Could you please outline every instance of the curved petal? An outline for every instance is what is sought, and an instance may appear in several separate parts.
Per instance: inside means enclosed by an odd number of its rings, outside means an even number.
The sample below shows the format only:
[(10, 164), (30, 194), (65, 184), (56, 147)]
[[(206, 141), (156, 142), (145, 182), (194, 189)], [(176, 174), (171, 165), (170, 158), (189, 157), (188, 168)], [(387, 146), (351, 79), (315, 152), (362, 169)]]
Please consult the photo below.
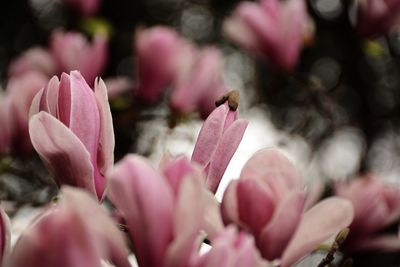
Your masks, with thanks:
[(178, 197), (175, 204), (174, 229), (174, 241), (169, 245), (166, 258), (165, 267), (185, 267), (192, 251), (200, 245), (197, 239), (201, 229), (203, 228), (205, 221), (204, 217), (206, 205), (206, 201), (205, 195), (206, 189), (203, 182), (202, 172), (198, 171), (190, 175), (186, 176), (182, 181)]
[(105, 175), (107, 171), (111, 168), (114, 162), (114, 151), (115, 143), (113, 125), (112, 117), (110, 107), (108, 102), (107, 89), (102, 79), (97, 79), (95, 82), (95, 94), (100, 116), (100, 128), (99, 145), (97, 155), (97, 163), (99, 170), (102, 175)]
[(301, 222), (295, 234), (286, 249), (282, 257), (281, 264), (282, 267), (290, 266), (304, 256), (312, 251), (321, 243), (342, 229), (348, 226), (352, 222), (354, 214), (353, 208), (351, 202), (337, 197), (331, 197), (321, 202), (305, 213)]
[(242, 139), (248, 124), (246, 120), (239, 119), (232, 123), (228, 129), (223, 133), (222, 137), (219, 141), (214, 153), (211, 158), (210, 165), (208, 171), (207, 180), (206, 182), (208, 187), (212, 192), (216, 192), (219, 184), (225, 171), (228, 166), (230, 161), (237, 149)]
[(121, 231), (117, 227), (115, 223), (101, 207), (98, 202), (80, 189), (72, 188), (64, 185), (61, 190), (61, 197), (57, 207), (64, 208), (76, 212), (80, 217), (84, 219), (86, 224), (95, 234), (100, 246), (102, 246), (101, 256), (110, 260), (119, 267), (129, 267), (131, 266), (128, 260), (129, 251), (126, 246), (126, 241)]
[(162, 167), (162, 171), (165, 177), (174, 193), (174, 197), (178, 197), (180, 191), (180, 187), (182, 182), (186, 176), (195, 172), (195, 169), (191, 162), (184, 156), (182, 156), (170, 162), (166, 163), (166, 165)]
[(264, 189), (256, 180), (239, 180), (237, 184), (237, 191), (238, 207), (239, 217), (240, 221), (244, 223), (255, 236), (257, 236), (263, 227), (268, 223), (272, 216), (275, 208), (275, 204), (273, 199), (269, 192)]
[(264, 227), (257, 239), (258, 246), (263, 257), (269, 260), (273, 260), (281, 257), (285, 249), (296, 230), (302, 217), (304, 204), (304, 192), (298, 191), (293, 191), (284, 198), (279, 204), (269, 224)]
[(229, 183), (229, 184), (224, 193), (221, 205), (221, 213), (223, 221), (226, 224), (234, 223), (236, 224), (240, 224), (239, 217), (238, 209), (237, 188), (238, 180), (234, 180)]
[(223, 133), (225, 120), (228, 113), (228, 109), (225, 105), (221, 105), (213, 111), (210, 115), (205, 121), (201, 129), (196, 142), (192, 156), (191, 160), (199, 164), (204, 168), (209, 163), (216, 149), (218, 141), (219, 141)]
[(295, 167), (282, 153), (275, 149), (261, 149), (253, 155), (247, 162), (243, 168), (240, 175), (241, 179), (255, 179), (262, 180), (268, 184), (275, 194), (279, 197), (283, 196), (288, 191), (294, 189), (302, 190), (303, 185), (301, 177)]
[(90, 159), (90, 155), (82, 143), (65, 125), (49, 114), (43, 111), (31, 117), (29, 125), (29, 131), (32, 143), (35, 149), (53, 173), (57, 185), (66, 184), (84, 188), (90, 192), (95, 193), (93, 173), (93, 167)]
[(109, 176), (110, 181), (109, 192), (109, 196), (127, 222), (131, 236), (134, 242), (137, 259), (140, 266), (156, 267), (162, 266), (165, 258), (166, 250), (173, 237), (173, 195), (166, 181), (150, 165), (145, 158), (134, 155), (128, 155), (120, 162), (116, 164)]

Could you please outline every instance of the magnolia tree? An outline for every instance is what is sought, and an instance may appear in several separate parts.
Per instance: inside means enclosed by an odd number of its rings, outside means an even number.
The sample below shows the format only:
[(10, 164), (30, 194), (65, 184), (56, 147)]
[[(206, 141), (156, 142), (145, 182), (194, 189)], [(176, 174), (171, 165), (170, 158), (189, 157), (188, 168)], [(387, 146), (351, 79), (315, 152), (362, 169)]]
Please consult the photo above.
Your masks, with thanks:
[[(0, 267), (106, 266), (129, 267), (135, 263), (140, 267), (189, 267), (392, 266), (400, 263), (400, 187), (386, 181), (385, 171), (398, 179), (400, 171), (396, 166), (399, 161), (397, 126), (399, 75), (400, 0), (339, 1), (331, 0), (185, 1), (138, 1), (64, 0), (44, 3), (32, 1), (21, 7), (8, 3), (4, 10), (30, 10), (29, 16), (17, 17), (15, 25), (6, 25), (0, 34), (6, 40), (0, 51), (0, 66), (4, 87), (0, 94), (0, 197), (3, 202), (0, 208)], [(241, 163), (242, 168), (232, 175), (228, 170), (247, 135), (260, 145), (264, 140), (251, 136), (252, 118), (248, 109), (256, 108), (268, 114), (271, 121), (294, 139), (301, 135), (310, 149), (293, 160), (278, 146), (262, 147)], [(199, 130), (191, 126), (197, 137), (192, 142), (194, 148), (181, 154), (167, 153), (170, 144), (164, 141), (163, 154), (155, 160), (151, 150), (140, 149), (148, 136), (155, 136), (153, 143), (162, 142), (166, 135), (183, 125), (192, 125), (193, 121), (201, 121)], [(41, 212), (20, 234), (15, 231), (15, 216), (21, 203), (41, 205)], [(349, 150), (339, 142), (329, 145), (344, 126), (357, 131), (356, 140), (345, 144), (361, 148), (350, 152), (356, 157), (349, 159)], [(15, 35), (7, 32), (27, 18), (35, 22)], [(162, 128), (161, 133), (142, 126), (143, 122), (153, 122)], [(309, 162), (314, 172), (306, 171), (299, 162)], [(29, 27), (46, 37), (28, 36)], [(349, 172), (345, 169), (347, 161), (357, 163)], [(339, 151), (331, 157), (332, 146)], [(177, 141), (182, 145), (184, 137), (180, 136)]]

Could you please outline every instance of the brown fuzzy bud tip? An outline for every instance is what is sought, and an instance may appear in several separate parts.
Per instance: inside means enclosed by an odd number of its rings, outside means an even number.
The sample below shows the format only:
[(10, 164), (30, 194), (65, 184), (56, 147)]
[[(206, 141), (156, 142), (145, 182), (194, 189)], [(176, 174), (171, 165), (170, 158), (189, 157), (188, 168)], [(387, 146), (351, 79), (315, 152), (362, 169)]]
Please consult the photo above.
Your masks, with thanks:
[(232, 111), (236, 111), (239, 105), (240, 99), (240, 95), (239, 91), (235, 90), (233, 90), (229, 92), (216, 101), (215, 104), (217, 107), (223, 104), (227, 101), (228, 101), (228, 105), (229, 107)]
[(345, 228), (341, 230), (337, 235), (335, 239), (335, 241), (339, 244), (337, 245), (341, 245), (344, 242), (348, 235), (350, 230), (349, 228)]

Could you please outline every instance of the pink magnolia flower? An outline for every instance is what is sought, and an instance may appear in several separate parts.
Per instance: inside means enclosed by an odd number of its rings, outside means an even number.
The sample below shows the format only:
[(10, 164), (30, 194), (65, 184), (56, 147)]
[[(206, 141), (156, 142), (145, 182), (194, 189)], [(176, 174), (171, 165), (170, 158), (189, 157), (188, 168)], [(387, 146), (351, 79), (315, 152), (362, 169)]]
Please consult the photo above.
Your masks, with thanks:
[(301, 177), (288, 159), (274, 149), (264, 149), (254, 154), (252, 158), (245, 164), (240, 175), (240, 179), (231, 182), (224, 195), (221, 207), (223, 219), (226, 224), (233, 223), (253, 234), (258, 248), (263, 257), (268, 260), (280, 259), (280, 266), (285, 267), (291, 266), (301, 258), (315, 249), (319, 244), (350, 224), (353, 218), (353, 211), (350, 201), (338, 198), (330, 198), (323, 201), (304, 213), (304, 206), (305, 194)]
[(20, 153), (24, 154), (32, 152), (33, 148), (30, 139), (28, 130), (29, 118), (29, 110), (34, 96), (45, 86), (48, 81), (47, 77), (40, 73), (31, 71), (16, 77), (11, 78), (8, 83), (6, 90), (7, 96), (10, 100), (10, 105), (7, 111), (12, 120), (13, 120), (11, 128), (11, 152)]
[(207, 186), (212, 192), (216, 192), (223, 175), (241, 140), (247, 127), (248, 121), (241, 119), (237, 119), (237, 111), (230, 108), (226, 103), (216, 108), (205, 121), (198, 136), (192, 156), (192, 161), (198, 163), (204, 170), (207, 176), (206, 181)]
[(112, 119), (107, 97), (107, 89), (102, 79), (96, 80), (94, 92), (88, 85), (78, 71), (72, 71), (70, 75), (63, 73), (60, 80), (55, 76), (49, 82), (34, 98), (30, 111), (32, 116), (29, 123), (29, 132), (33, 146), (53, 173), (57, 184), (67, 184), (81, 187), (95, 194), (98, 198), (102, 199), (106, 183), (104, 175), (113, 164), (114, 139)]
[(5, 267), (51, 267), (55, 266), (64, 267), (98, 267), (105, 266), (100, 262), (103, 260), (108, 260), (118, 267), (129, 267), (131, 266), (128, 260), (128, 251), (123, 234), (119, 230), (114, 223), (100, 207), (97, 202), (85, 192), (69, 187), (62, 187), (60, 202), (47, 210), (28, 228), (23, 233), (17, 242), (10, 257), (6, 262)]
[(198, 234), (204, 223), (203, 216), (206, 204), (205, 199), (205, 189), (202, 183), (202, 172), (198, 170), (184, 157), (165, 164), (162, 168), (162, 174), (153, 168), (146, 159), (135, 155), (129, 155), (117, 164), (110, 175), (109, 196), (127, 223), (135, 249), (135, 253), (139, 266), (154, 267), (176, 267), (187, 266), (193, 250), (199, 246)]
[(222, 59), (220, 53), (216, 48), (209, 47), (201, 50), (189, 49), (181, 51), (180, 58), (175, 61), (176, 68), (173, 83), (173, 89), (170, 100), (170, 105), (172, 109), (181, 113), (188, 113), (200, 109), (201, 113), (206, 117), (214, 110), (215, 104), (215, 100), (219, 98), (226, 93), (226, 89), (223, 83), (221, 71), (222, 69)]
[(381, 234), (377, 232), (390, 225), (400, 220), (400, 189), (386, 184), (373, 175), (369, 175), (354, 180), (349, 183), (339, 183), (336, 187), (336, 194), (351, 201), (354, 207), (355, 215), (354, 220), (350, 226), (350, 232), (345, 244), (348, 249), (353, 250), (366, 250), (370, 249), (389, 250), (400, 250), (400, 239), (394, 234)]
[(64, 0), (65, 2), (73, 7), (78, 10), (81, 14), (86, 15), (92, 15), (96, 13), (99, 8), (101, 2), (99, 1), (101, 0)]
[(226, 89), (223, 84), (222, 79), (222, 59), (220, 53), (214, 48), (206, 48), (199, 50), (194, 45), (180, 37), (175, 31), (165, 27), (156, 27), (146, 30), (141, 30), (136, 34), (135, 48), (137, 59), (138, 86), (135, 94), (142, 99), (150, 103), (154, 103), (159, 100), (168, 86), (172, 84), (172, 90), (169, 104), (172, 109), (180, 113), (187, 113), (199, 110), (205, 118), (213, 109), (213, 104), (215, 100), (225, 93)]
[(220, 233), (213, 241), (211, 250), (194, 261), (189, 267), (240, 267), (244, 266), (249, 267), (254, 267), (258, 266), (258, 252), (255, 247), (253, 237), (242, 232), (238, 233), (236, 229), (232, 226), (229, 226)]
[(306, 8), (304, 0), (290, 0), (286, 1), (272, 0), (260, 0), (259, 3), (247, 2), (241, 3), (235, 11), (232, 17), (224, 23), (224, 31), (234, 42), (257, 55), (267, 58), (272, 63), (283, 70), (288, 71), (293, 69), (297, 63), (304, 36), (308, 33), (308, 21)]
[(137, 96), (150, 103), (155, 103), (162, 95), (166, 86), (170, 84), (173, 76), (173, 63), (178, 54), (182, 45), (182, 40), (175, 31), (165, 27), (156, 27), (145, 30), (141, 30), (136, 34), (135, 43), (135, 50), (137, 57), (137, 64), (138, 86), (136, 92)]
[(357, 2), (358, 6), (357, 27), (359, 32), (363, 35), (368, 37), (387, 33), (390, 28), (396, 24), (400, 18), (399, 16), (400, 8), (400, 0), (363, 0)]
[(29, 49), (11, 63), (8, 72), (10, 77), (19, 76), (27, 72), (36, 71), (44, 74), (49, 77), (57, 73), (57, 68), (56, 63), (51, 53), (47, 50), (40, 47), (34, 47)]
[(108, 41), (102, 34), (96, 34), (90, 44), (85, 37), (81, 33), (75, 32), (70, 32), (56, 31), (51, 35), (50, 48), (58, 68), (60, 72), (68, 72), (74, 70), (79, 70), (90, 85), (92, 85), (96, 77), (102, 73), (106, 63), (108, 55), (107, 45)]

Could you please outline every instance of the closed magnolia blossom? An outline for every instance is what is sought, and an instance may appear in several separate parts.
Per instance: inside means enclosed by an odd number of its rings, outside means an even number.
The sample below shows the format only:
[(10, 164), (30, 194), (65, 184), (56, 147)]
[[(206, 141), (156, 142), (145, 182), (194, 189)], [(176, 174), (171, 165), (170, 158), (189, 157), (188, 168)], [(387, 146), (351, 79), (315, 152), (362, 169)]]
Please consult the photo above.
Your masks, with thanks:
[(135, 44), (135, 50), (137, 58), (137, 75), (138, 85), (136, 91), (136, 95), (142, 99), (150, 103), (154, 103), (159, 100), (164, 92), (166, 87), (171, 83), (173, 75), (174, 62), (183, 44), (179, 35), (174, 31), (166, 27), (159, 26), (144, 30), (140, 30), (136, 33)]
[(261, 0), (257, 3), (251, 2), (241, 2), (231, 17), (224, 24), (224, 33), (240, 46), (258, 56), (264, 57), (274, 65), (285, 71), (290, 71), (294, 68), (298, 61), (300, 51), (303, 45), (304, 38), (310, 35), (310, 22), (307, 15), (305, 0), (289, 0), (285, 1), (275, 0)]
[(77, 32), (64, 32), (60, 30), (53, 32), (50, 42), (50, 49), (56, 63), (59, 72), (68, 72), (74, 70), (79, 70), (88, 83), (92, 86), (95, 78), (101, 74), (105, 66), (108, 56), (108, 41), (104, 35), (100, 34), (96, 34), (91, 42), (88, 41), (85, 36)]
[(266, 260), (280, 260), (280, 266), (289, 267), (318, 247), (322, 243), (343, 228), (349, 225), (353, 218), (353, 209), (349, 201), (335, 197), (327, 199), (319, 203), (304, 213), (305, 194), (301, 177), (288, 159), (275, 149), (263, 149), (253, 155), (243, 168), (239, 179), (231, 182), (225, 192), (221, 206), (223, 220), (226, 224), (233, 223), (254, 235), (258, 249)]
[(354, 180), (349, 183), (340, 183), (336, 185), (336, 194), (341, 197), (348, 199), (353, 204), (355, 215), (354, 220), (350, 226), (350, 232), (345, 242), (345, 247), (349, 250), (400, 250), (400, 238), (395, 234), (384, 234), (379, 232), (394, 223), (399, 223), (400, 217), (400, 188), (386, 184), (373, 175), (367, 175)]
[(49, 82), (35, 97), (32, 103), (30, 114), (29, 131), (32, 143), (35, 149), (52, 172), (57, 185), (67, 184), (84, 188), (95, 195), (102, 200), (106, 184), (104, 176), (113, 164), (114, 138), (111, 113), (107, 97), (107, 88), (101, 79), (95, 81), (94, 91), (90, 88), (82, 76), (78, 71), (72, 71), (70, 75), (63, 73), (60, 80), (55, 76)]
[(216, 108), (208, 117), (205, 121), (200, 131), (193, 151), (191, 160), (199, 164), (203, 169), (206, 174), (206, 183), (208, 188), (215, 193), (226, 169), (229, 163), (241, 141), (248, 124), (247, 120), (237, 119), (238, 113), (234, 108), (229, 107), (229, 103), (225, 103)]
[(11, 254), (5, 261), (4, 267), (52, 267), (56, 266), (61, 267), (99, 267), (104, 266), (102, 262), (104, 260), (110, 261), (117, 267), (129, 267), (131, 266), (128, 260), (128, 251), (123, 234), (94, 198), (82, 190), (70, 187), (62, 187), (59, 202), (50, 207), (42, 214), (24, 231), (15, 245)]
[(109, 194), (110, 198), (126, 222), (135, 248), (135, 255), (140, 267), (179, 267), (188, 266), (193, 250), (200, 246), (199, 232), (203, 227), (205, 219), (204, 214), (207, 205), (206, 192), (201, 171), (191, 164), (189, 160), (183, 157), (164, 163), (161, 171), (155, 170), (145, 158), (135, 155), (127, 155), (122, 161), (118, 163), (110, 174), (110, 181)]
[(191, 263), (190, 267), (244, 267), (242, 266), (251, 267), (259, 266), (259, 257), (258, 252), (255, 246), (253, 237), (243, 232), (238, 233), (238, 232), (233, 226), (229, 226), (218, 234), (218, 236), (213, 240), (211, 248), (209, 252), (197, 258)]
[(9, 113), (8, 117), (11, 117), (11, 125), (6, 127), (10, 127), (11, 131), (11, 146), (10, 148), (11, 152), (21, 154), (27, 154), (33, 151), (33, 148), (30, 140), (28, 128), (29, 120), (29, 112), (32, 101), (36, 94), (46, 85), (48, 81), (47, 77), (39, 72), (31, 71), (19, 76), (11, 78), (7, 84), (6, 93), (6, 97), (9, 98), (10, 105), (6, 112)]
[(362, 0), (357, 2), (357, 6), (358, 10), (357, 17), (357, 28), (360, 33), (364, 36), (371, 37), (379, 35), (384, 35), (389, 31), (391, 27), (398, 23), (400, 18), (399, 14), (400, 10), (400, 0)]

